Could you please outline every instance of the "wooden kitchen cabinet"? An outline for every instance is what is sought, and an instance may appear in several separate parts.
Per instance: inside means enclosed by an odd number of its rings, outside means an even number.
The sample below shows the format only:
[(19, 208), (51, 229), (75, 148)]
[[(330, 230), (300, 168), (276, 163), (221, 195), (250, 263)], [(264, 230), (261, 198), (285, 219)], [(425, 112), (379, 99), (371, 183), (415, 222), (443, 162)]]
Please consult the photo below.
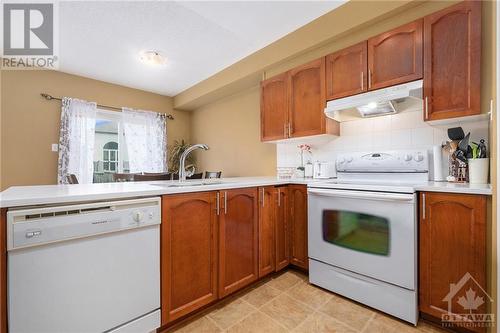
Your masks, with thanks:
[(3, 208), (0, 211), (0, 333), (7, 333), (7, 245), (6, 247), (7, 239), (7, 233), (6, 229), (7, 223), (6, 215), (7, 213), (7, 209)]
[(423, 55), (423, 36), (422, 27), (424, 22), (420, 19), (369, 39), (367, 48), (368, 64), (368, 89), (373, 90), (416, 80), (422, 78), (423, 72), (423, 63), (422, 59)]
[(339, 135), (340, 131), (339, 123), (324, 116), (324, 110), (326, 101), (325, 92), (325, 59), (321, 58), (295, 68), (287, 72), (268, 79), (261, 82), (261, 141), (271, 141), (292, 138), (325, 134)]
[(481, 59), (481, 1), (464, 1), (427, 16), (424, 19), (424, 120), (435, 120), (480, 114), (480, 81)]
[[(465, 292), (470, 288), (475, 292), (477, 297), (483, 297), (484, 302), (475, 313), (487, 314), (486, 305), (489, 301), (488, 297), (480, 288), (486, 291), (486, 219), (487, 201), (486, 196), (429, 192), (422, 192), (420, 196), (420, 209), (419, 238), (420, 242), (419, 257), (419, 305), (421, 314), (441, 320), (441, 315), (448, 312), (448, 303), (444, 298), (451, 297), (451, 309), (453, 313), (458, 314), (469, 313), (458, 302), (459, 297), (466, 296)], [(452, 283), (459, 287), (457, 291), (452, 290)]]
[(290, 263), (304, 269), (308, 269), (307, 228), (307, 187), (304, 185), (288, 185), (288, 192), (289, 216), (288, 220), (290, 228)]
[(289, 219), (288, 206), (288, 186), (281, 186), (276, 188), (277, 193), (276, 194), (277, 199), (275, 203), (276, 205), (275, 237), (275, 270), (279, 271), (287, 267), (290, 262), (290, 231), (288, 217)]
[(169, 323), (202, 307), (216, 300), (218, 296), (217, 291), (217, 237), (216, 192), (199, 192), (195, 193), (162, 196), (162, 213), (163, 221), (161, 225), (161, 274), (162, 292), (161, 296), (162, 310), (162, 325)]
[(288, 86), (287, 79), (287, 73), (281, 74), (261, 82), (261, 141), (267, 141), (278, 140), (287, 138), (288, 100), (288, 94), (287, 90)]
[(259, 278), (275, 271), (275, 226), (277, 215), (277, 209), (276, 205), (277, 195), (277, 190), (272, 186), (259, 188), (259, 226), (258, 231), (259, 237)]
[(368, 76), (367, 69), (367, 42), (365, 41), (326, 56), (326, 98), (330, 100), (353, 95), (367, 91), (368, 84), (367, 80)]
[(289, 137), (295, 137), (310, 136), (325, 133), (326, 124), (324, 110), (326, 101), (325, 92), (325, 59), (321, 58), (295, 68), (289, 71), (288, 87), (290, 95), (289, 122)]
[(234, 189), (220, 192), (221, 198), (221, 211), (219, 217), (219, 297), (225, 297), (258, 279), (258, 192), (257, 188), (244, 188), (242, 189)]

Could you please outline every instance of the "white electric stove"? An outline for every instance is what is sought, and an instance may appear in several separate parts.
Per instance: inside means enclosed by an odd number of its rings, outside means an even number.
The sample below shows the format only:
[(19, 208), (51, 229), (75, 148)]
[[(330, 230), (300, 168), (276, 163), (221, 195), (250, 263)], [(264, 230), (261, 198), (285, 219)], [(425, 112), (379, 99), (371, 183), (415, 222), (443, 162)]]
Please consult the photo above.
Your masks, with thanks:
[(338, 179), (311, 184), (308, 189), (308, 233), (310, 282), (337, 293), (415, 324), (418, 318), (417, 295), (417, 201), (414, 185), (428, 181), (429, 175), (429, 162), (427, 150), (406, 150), (342, 154), (338, 156), (336, 163)]

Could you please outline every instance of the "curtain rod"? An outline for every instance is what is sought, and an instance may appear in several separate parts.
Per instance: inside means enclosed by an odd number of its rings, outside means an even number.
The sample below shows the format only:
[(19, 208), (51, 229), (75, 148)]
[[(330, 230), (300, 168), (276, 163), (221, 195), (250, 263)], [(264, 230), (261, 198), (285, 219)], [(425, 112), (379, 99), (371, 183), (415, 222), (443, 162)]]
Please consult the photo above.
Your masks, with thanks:
[[(56, 97), (54, 97), (46, 93), (41, 93), (40, 95), (47, 100), (55, 100), (62, 101), (62, 98)], [(103, 108), (120, 111), (122, 111), (122, 108), (112, 106), (108, 106), (99, 104), (97, 104), (98, 107)], [(164, 114), (160, 113), (160, 114), (170, 120), (174, 120), (174, 117), (170, 114)]]

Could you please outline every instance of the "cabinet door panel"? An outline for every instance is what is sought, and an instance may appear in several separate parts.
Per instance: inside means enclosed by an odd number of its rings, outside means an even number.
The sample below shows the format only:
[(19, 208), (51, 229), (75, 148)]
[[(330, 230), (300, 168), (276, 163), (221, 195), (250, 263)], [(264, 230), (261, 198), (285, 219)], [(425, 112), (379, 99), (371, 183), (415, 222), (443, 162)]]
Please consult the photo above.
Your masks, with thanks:
[(276, 272), (288, 266), (290, 262), (289, 251), (290, 253), (290, 239), (289, 241), (290, 233), (288, 219), (289, 216), (288, 211), (288, 191), (286, 186), (277, 188), (277, 199), (276, 206), (277, 210), (275, 228), (275, 244), (276, 248), (275, 251), (276, 261), (275, 266)]
[(422, 25), (422, 20), (418, 20), (372, 38), (368, 40), (369, 89), (373, 90), (393, 85), (416, 80), (422, 78), (423, 57), (422, 38), (423, 40)]
[[(459, 285), (463, 278), (468, 274), (486, 291), (486, 197), (478, 195), (470, 195), (426, 192), (420, 194), (420, 243), (419, 258), (420, 262), (419, 297), (420, 311), (437, 318), (448, 312), (448, 303), (445, 299), (450, 292), (451, 283)], [(451, 301), (451, 309), (454, 314), (468, 313), (457, 301), (460, 296), (465, 296), (465, 292), (471, 287), (476, 293), (481, 293), (474, 281), (470, 278), (457, 293), (456, 298)], [(485, 306), (488, 300), (484, 299), (484, 304), (480, 305), (476, 313), (487, 313)]]
[(341, 50), (326, 56), (326, 71), (327, 99), (330, 100), (353, 95), (363, 92), (367, 90), (367, 41), (363, 42)]
[(308, 268), (307, 219), (307, 187), (303, 185), (290, 185), (288, 190), (289, 192), (289, 209), (290, 239), (291, 243), (290, 258), (290, 263), (299, 267), (306, 269)]
[(325, 103), (325, 59), (322, 58), (301, 66), (300, 66), (289, 71), (289, 94), (290, 98), (289, 121), (289, 131), (290, 137), (297, 137), (315, 135), (325, 133), (326, 129), (326, 122), (324, 113)]
[(162, 317), (162, 324), (166, 324), (183, 316), (217, 299), (217, 217), (215, 211), (215, 191), (189, 194), (171, 195), (164, 196), (162, 202), (161, 249)]
[(425, 17), (424, 22), (424, 98), (426, 98), (424, 120), (433, 120), (480, 114), (480, 80), (481, 58), (481, 1), (465, 1)]
[(288, 111), (287, 75), (287, 72), (261, 82), (261, 141), (277, 140), (286, 138), (288, 129), (286, 128)]
[(276, 189), (273, 187), (263, 187), (259, 189), (259, 237), (259, 278), (264, 276), (274, 271), (275, 269), (275, 235), (276, 209), (275, 199), (277, 198), (276, 193)]
[(258, 199), (257, 188), (248, 188), (244, 189), (236, 189), (221, 192), (221, 197), (223, 202), (223, 206), (219, 221), (219, 296), (223, 297), (238, 290), (254, 281), (258, 278)]

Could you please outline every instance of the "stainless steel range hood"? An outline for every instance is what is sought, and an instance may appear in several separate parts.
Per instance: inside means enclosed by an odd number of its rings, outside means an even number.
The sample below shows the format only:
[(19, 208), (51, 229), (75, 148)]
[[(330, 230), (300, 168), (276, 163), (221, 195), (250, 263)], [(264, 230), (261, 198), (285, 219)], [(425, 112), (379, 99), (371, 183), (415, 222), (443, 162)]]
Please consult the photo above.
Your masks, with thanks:
[(408, 110), (422, 107), (422, 92), (423, 80), (419, 80), (411, 82), (347, 97), (329, 101), (324, 111), (327, 117), (331, 118), (340, 122), (345, 121), (369, 117), (373, 117), (387, 115)]

